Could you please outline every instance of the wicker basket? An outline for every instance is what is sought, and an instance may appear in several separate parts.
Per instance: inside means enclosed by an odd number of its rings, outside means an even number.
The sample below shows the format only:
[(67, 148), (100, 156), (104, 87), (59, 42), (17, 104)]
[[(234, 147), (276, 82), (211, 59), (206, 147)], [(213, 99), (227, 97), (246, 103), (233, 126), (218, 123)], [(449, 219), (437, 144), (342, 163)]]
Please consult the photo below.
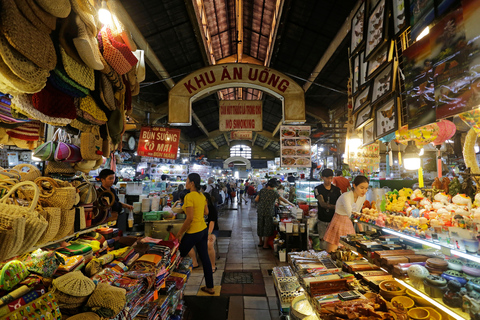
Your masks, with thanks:
[(38, 177), (35, 181), (40, 190), (40, 199), (46, 206), (51, 207), (57, 207), (63, 209), (70, 209), (78, 202), (77, 195), (77, 189), (69, 184), (64, 184), (67, 186), (60, 186), (58, 182), (51, 178), (45, 177)]
[[(13, 167), (13, 169), (18, 171), (21, 177), (20, 181), (36, 181), (34, 180), (41, 176), (41, 173), (38, 168), (30, 164), (20, 164)], [(24, 170), (29, 169), (26, 171)]]
[(60, 208), (54, 207), (39, 207), (39, 213), (47, 220), (48, 224), (47, 228), (39, 240), (38, 239), (37, 245), (43, 244), (51, 241), (55, 238), (59, 231), (61, 219), (62, 212)]
[(61, 214), (59, 230), (57, 234), (54, 238), (53, 240), (58, 240), (66, 237), (69, 235), (73, 234), (73, 230), (75, 221), (75, 208), (71, 209), (63, 209), (61, 210)]
[(14, 179), (20, 181), (21, 179), (21, 177), (20, 172), (14, 169), (3, 169), (3, 171), (0, 171), (0, 179)]

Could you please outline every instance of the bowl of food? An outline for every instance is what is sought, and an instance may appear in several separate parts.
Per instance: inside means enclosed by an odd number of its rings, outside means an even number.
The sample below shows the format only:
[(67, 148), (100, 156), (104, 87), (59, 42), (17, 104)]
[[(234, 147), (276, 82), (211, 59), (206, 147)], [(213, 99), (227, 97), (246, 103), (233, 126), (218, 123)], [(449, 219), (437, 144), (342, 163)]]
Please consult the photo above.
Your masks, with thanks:
[(407, 296), (396, 296), (392, 298), (391, 302), (395, 305), (401, 306), (405, 309), (409, 309), (414, 307), (415, 303), (412, 299)]

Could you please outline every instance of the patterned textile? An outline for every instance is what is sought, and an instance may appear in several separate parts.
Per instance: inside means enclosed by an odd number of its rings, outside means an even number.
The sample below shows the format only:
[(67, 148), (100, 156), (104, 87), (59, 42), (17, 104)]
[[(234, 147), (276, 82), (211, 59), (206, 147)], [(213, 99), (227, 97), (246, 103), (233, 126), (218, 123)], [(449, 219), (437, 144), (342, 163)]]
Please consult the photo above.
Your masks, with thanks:
[(265, 188), (259, 191), (259, 201), (257, 205), (257, 235), (260, 237), (266, 237), (273, 236), (274, 230), (273, 218), (274, 214), (274, 210), (275, 202), (280, 196), (276, 190), (270, 189)]
[(324, 240), (330, 243), (339, 246), (339, 241), (341, 236), (345, 236), (349, 234), (354, 234), (355, 232), (352, 222), (348, 216), (343, 215), (335, 214), (324, 236)]

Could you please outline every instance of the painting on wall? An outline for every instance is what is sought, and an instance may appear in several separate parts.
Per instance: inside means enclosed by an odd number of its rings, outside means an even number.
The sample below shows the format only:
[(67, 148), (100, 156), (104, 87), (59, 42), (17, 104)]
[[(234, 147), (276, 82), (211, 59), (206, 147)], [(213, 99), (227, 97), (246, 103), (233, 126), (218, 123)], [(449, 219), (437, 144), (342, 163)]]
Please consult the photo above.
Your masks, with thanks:
[(375, 141), (374, 136), (374, 121), (371, 121), (363, 127), (363, 146), (369, 145)]
[(396, 97), (393, 96), (385, 102), (381, 103), (376, 106), (375, 117), (375, 140), (389, 134), (397, 130), (398, 128), (398, 113), (396, 101)]
[(351, 55), (355, 54), (362, 46), (364, 42), (364, 32), (365, 20), (366, 4), (367, 3), (363, 2), (357, 11), (352, 19), (351, 24), (351, 45), (350, 47), (351, 51)]
[(403, 32), (407, 29), (409, 25), (408, 22), (408, 15), (409, 13), (407, 0), (393, 0), (392, 10), (393, 22), (394, 35), (397, 36)]
[(360, 111), (358, 112), (355, 123), (355, 128), (356, 130), (359, 129), (367, 123), (372, 119), (372, 108), (371, 104), (369, 104)]
[(366, 79), (370, 80), (374, 77), (392, 60), (394, 49), (394, 41), (387, 42), (374, 56), (373, 56), (371, 60), (367, 62)]
[(371, 100), (373, 104), (385, 96), (393, 92), (395, 87), (396, 71), (396, 62), (394, 61), (388, 64), (384, 69), (380, 71), (373, 81), (372, 99)]
[(386, 0), (380, 0), (376, 5), (370, 15), (368, 21), (367, 33), (366, 38), (366, 48), (365, 53), (367, 61), (368, 59), (369, 61), (372, 57), (382, 46), (387, 40), (388, 36), (388, 9)]
[(370, 93), (371, 95), (370, 88), (372, 87), (368, 86), (362, 90), (355, 98), (354, 106), (353, 108), (353, 112), (354, 114), (358, 112), (360, 110), (367, 104), (369, 103), (371, 98)]

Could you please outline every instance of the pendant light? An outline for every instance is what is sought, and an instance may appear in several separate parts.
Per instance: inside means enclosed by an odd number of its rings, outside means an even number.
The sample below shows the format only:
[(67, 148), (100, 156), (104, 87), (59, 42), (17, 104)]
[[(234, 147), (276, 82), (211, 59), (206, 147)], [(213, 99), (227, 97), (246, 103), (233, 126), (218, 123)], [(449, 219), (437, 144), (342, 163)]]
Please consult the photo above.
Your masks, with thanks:
[(417, 170), (419, 169), (421, 164), (421, 160), (418, 154), (418, 150), (415, 145), (413, 141), (409, 141), (404, 153), (403, 159), (404, 167), (407, 170)]
[(105, 25), (110, 23), (112, 17), (111, 16), (110, 10), (108, 9), (107, 2), (106, 0), (102, 0), (101, 8), (99, 9), (98, 13), (98, 17), (101, 23)]

